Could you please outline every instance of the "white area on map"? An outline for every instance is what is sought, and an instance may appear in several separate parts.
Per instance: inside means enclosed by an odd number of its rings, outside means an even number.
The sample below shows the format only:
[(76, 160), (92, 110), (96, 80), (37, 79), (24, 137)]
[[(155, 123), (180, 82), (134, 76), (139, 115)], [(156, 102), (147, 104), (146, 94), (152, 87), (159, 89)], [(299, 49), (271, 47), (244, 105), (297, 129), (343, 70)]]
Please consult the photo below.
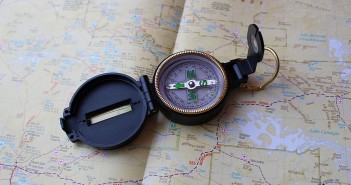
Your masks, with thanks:
[(329, 57), (334, 58), (332, 57), (336, 57), (339, 65), (340, 64), (344, 61), (344, 60), (343, 56), (347, 54), (347, 51), (344, 45), (340, 40), (333, 38), (329, 40)]
[(347, 76), (351, 75), (351, 68), (348, 69), (346, 69), (342, 71), (341, 78), (343, 79), (347, 78), (351, 78)]
[[(261, 113), (254, 111), (247, 114), (247, 116), (250, 120), (239, 128), (246, 134), (250, 135), (250, 139), (254, 142), (260, 147), (263, 147), (269, 149), (285, 149), (289, 151), (294, 151), (300, 148), (301, 145), (306, 142), (307, 137), (303, 133), (301, 129), (299, 129), (294, 133), (287, 135), (282, 135), (282, 131), (286, 131), (290, 128), (281, 126), (282, 118), (278, 117), (279, 116), (266, 117)], [(268, 126), (274, 127), (275, 133), (268, 132)], [(259, 137), (263, 135), (270, 137), (265, 139), (267, 141), (265, 142)]]

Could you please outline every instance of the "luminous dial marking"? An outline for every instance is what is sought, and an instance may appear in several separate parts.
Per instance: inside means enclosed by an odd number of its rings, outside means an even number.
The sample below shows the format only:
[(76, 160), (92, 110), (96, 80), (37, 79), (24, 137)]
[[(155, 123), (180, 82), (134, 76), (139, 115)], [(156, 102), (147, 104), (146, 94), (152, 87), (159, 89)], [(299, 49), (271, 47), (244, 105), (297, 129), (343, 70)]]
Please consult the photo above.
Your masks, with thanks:
[(190, 80), (184, 83), (173, 83), (166, 85), (166, 88), (169, 89), (183, 89), (185, 88), (190, 89), (194, 89), (198, 87), (204, 87), (217, 84), (217, 81), (215, 80), (199, 80), (201, 81), (194, 80)]
[(219, 79), (218, 75), (211, 65), (207, 63), (196, 59), (191, 60), (186, 60), (182, 62), (177, 62), (177, 65), (172, 66), (172, 70), (170, 70), (163, 75), (167, 76), (164, 82), (165, 94), (168, 100), (177, 107), (184, 109), (195, 109), (202, 108), (207, 106), (211, 103), (215, 102), (218, 97), (220, 93), (219, 83)]
[(227, 91), (228, 83), (224, 68), (220, 62), (209, 54), (203, 52), (191, 50), (187, 50), (185, 51), (177, 52), (168, 57), (161, 62), (155, 73), (154, 82), (156, 93), (163, 105), (178, 113), (191, 115), (204, 113), (216, 107), (224, 98)]

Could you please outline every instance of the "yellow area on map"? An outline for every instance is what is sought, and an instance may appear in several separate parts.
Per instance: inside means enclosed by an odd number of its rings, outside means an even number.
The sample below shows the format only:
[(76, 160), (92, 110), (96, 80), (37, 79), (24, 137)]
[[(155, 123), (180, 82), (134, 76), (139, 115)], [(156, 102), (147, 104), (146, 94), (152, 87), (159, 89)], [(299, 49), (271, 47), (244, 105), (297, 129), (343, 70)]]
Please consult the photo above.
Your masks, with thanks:
[[(292, 0), (272, 1), (268, 0), (176, 1), (167, 0), (155, 1), (89, 1), (75, 0), (53, 1), (24, 1), (0, 0), (0, 184), (218, 184), (351, 184), (351, 31), (351, 3), (347, 0)], [(247, 57), (247, 27), (254, 22), (261, 30), (265, 45), (275, 49), (281, 60), (281, 69), (276, 80), (265, 90), (257, 92), (241, 89), (231, 89), (222, 112), (210, 122), (196, 126), (186, 126), (170, 122), (160, 113), (148, 118), (142, 131), (135, 140), (120, 149), (104, 151), (93, 148), (81, 142), (71, 143), (61, 128), (59, 119), (78, 87), (90, 78), (102, 73), (111, 72), (123, 73), (137, 79), (142, 75), (148, 75), (151, 79), (156, 68), (161, 61), (173, 52), (189, 49), (205, 51), (224, 63), (236, 58)], [(249, 84), (260, 84), (271, 77), (275, 68), (274, 57), (267, 52), (256, 73), (249, 77)]]

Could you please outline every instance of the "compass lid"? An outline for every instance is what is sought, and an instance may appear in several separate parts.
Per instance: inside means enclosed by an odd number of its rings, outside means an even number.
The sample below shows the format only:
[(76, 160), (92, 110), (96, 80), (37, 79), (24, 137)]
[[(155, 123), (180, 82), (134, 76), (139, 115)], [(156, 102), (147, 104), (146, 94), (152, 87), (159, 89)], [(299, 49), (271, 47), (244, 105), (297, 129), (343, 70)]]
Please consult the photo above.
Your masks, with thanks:
[(92, 78), (80, 86), (72, 98), (69, 107), (64, 110), (61, 120), (61, 126), (69, 138), (72, 142), (81, 141), (96, 148), (105, 149), (114, 149), (130, 141), (140, 132), (146, 117), (157, 110), (153, 106), (149, 92), (149, 81), (147, 76), (142, 76), (139, 82), (126, 75), (117, 73), (105, 73)]

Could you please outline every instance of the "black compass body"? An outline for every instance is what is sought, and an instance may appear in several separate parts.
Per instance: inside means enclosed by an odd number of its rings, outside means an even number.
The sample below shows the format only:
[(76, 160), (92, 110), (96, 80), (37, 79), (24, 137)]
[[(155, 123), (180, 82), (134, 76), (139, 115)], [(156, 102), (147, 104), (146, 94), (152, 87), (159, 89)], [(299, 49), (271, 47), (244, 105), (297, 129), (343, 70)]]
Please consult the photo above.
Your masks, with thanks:
[(208, 122), (221, 112), (228, 90), (248, 81), (248, 75), (255, 72), (257, 63), (262, 60), (264, 53), (264, 45), (261, 33), (256, 25), (250, 25), (248, 31), (248, 55), (246, 59), (235, 59), (225, 63), (221, 63), (212, 56), (204, 52), (189, 50), (178, 52), (169, 56), (160, 63), (154, 74), (152, 83), (150, 83), (148, 77), (144, 75), (137, 81), (126, 75), (118, 73), (107, 73), (93, 77), (80, 86), (72, 98), (69, 107), (64, 109), (63, 116), (60, 120), (62, 128), (72, 142), (80, 141), (100, 149), (114, 149), (132, 140), (141, 130), (146, 118), (160, 110), (168, 119), (176, 123), (188, 125), (196, 125)]

